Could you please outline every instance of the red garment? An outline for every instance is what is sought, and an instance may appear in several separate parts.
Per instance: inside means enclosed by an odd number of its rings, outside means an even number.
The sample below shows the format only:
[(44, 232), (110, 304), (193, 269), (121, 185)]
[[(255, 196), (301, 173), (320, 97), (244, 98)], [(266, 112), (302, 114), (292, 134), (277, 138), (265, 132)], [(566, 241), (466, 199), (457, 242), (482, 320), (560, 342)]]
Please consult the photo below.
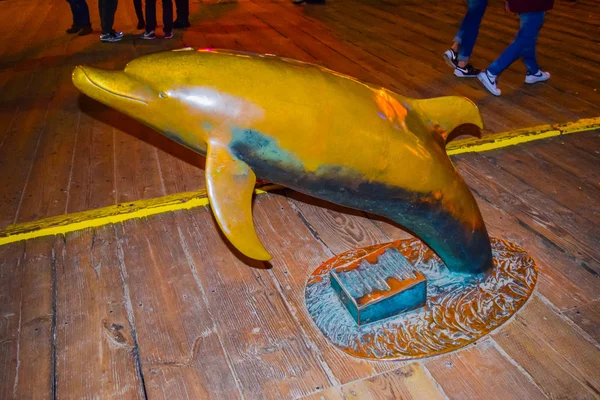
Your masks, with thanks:
[(540, 12), (551, 10), (553, 8), (554, 0), (508, 0), (510, 11), (519, 14), (523, 13)]

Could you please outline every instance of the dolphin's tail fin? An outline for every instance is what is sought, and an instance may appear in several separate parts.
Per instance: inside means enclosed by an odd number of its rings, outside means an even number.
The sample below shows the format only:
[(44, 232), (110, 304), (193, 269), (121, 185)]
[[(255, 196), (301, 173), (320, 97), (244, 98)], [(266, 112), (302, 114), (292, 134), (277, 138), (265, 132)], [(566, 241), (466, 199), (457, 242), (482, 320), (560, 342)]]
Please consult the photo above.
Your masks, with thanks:
[(410, 103), (411, 108), (420, 115), (422, 120), (428, 125), (432, 124), (442, 127), (441, 132), (435, 131), (437, 135), (441, 136), (443, 146), (453, 138), (464, 134), (480, 137), (483, 126), (483, 121), (478, 108), (472, 101), (464, 97), (458, 96), (449, 96), (420, 100), (411, 100)]

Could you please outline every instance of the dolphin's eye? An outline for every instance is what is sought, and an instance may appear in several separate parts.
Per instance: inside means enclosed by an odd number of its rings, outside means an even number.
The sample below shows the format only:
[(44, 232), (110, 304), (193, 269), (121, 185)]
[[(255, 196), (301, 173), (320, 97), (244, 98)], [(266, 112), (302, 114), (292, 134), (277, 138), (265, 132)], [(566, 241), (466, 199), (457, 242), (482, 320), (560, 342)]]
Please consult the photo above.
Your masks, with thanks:
[(159, 97), (164, 99), (168, 97), (167, 93), (165, 92), (160, 92), (159, 95)]

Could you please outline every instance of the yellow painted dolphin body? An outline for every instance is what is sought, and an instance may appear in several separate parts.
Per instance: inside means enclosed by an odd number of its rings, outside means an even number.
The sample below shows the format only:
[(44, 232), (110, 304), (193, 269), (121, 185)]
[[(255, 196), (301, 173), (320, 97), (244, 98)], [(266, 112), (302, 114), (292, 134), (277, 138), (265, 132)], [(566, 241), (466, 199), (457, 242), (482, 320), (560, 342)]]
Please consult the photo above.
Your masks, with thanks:
[(446, 137), (456, 128), (470, 124), (482, 128), (482, 120), (475, 105), (462, 97), (448, 97), (425, 100), (408, 99), (383, 88), (375, 87), (315, 65), (271, 56), (209, 49), (184, 49), (144, 56), (130, 62), (123, 71), (109, 71), (79, 66), (73, 73), (74, 84), (85, 94), (138, 120), (181, 144), (206, 156), (206, 179), (210, 203), (220, 227), (231, 242), (244, 254), (254, 259), (267, 260), (271, 258), (257, 237), (252, 221), (251, 200), (256, 177), (335, 203), (386, 217), (408, 228), (427, 243), (452, 271), (474, 273), (482, 272), (492, 265), (490, 241), (479, 210), (470, 191), (452, 164), (444, 149)]

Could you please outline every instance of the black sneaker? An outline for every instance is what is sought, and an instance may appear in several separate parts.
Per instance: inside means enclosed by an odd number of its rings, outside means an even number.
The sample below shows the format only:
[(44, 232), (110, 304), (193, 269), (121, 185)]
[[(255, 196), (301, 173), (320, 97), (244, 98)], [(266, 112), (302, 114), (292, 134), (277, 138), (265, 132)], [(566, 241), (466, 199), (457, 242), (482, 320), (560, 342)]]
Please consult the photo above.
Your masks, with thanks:
[(121, 40), (123, 36), (121, 32), (120, 35), (118, 33), (114, 32), (109, 32), (111, 33), (102, 33), (100, 36), (100, 40), (103, 42), (117, 42)]
[(173, 23), (173, 28), (178, 29), (186, 29), (184, 28), (190, 27), (190, 25), (189, 21), (175, 20)]
[(66, 33), (70, 34), (74, 34), (78, 32), (83, 28), (77, 25), (73, 24), (70, 28), (66, 30)]
[(92, 33), (93, 31), (91, 27), (92, 26), (87, 26), (85, 27), (84, 27), (79, 31), (78, 36), (84, 36)]
[(444, 52), (443, 56), (444, 60), (448, 66), (454, 69), (455, 68), (458, 61), (457, 58), (457, 54), (453, 49), (449, 49)]
[(151, 31), (145, 31), (141, 36), (142, 39), (149, 40), (156, 39), (155, 31), (153, 30)]
[(303, 3), (307, 1), (305, 0), (293, 0), (292, 3), (298, 5)]
[(464, 67), (460, 67), (457, 62), (455, 66), (454, 75), (458, 77), (467, 78), (474, 78), (478, 76), (478, 75), (481, 71), (480, 70), (475, 68), (470, 64), (468, 64)]
[(164, 37), (165, 39), (169, 39), (173, 38), (173, 33), (172, 31), (170, 32), (166, 32), (164, 33)]

